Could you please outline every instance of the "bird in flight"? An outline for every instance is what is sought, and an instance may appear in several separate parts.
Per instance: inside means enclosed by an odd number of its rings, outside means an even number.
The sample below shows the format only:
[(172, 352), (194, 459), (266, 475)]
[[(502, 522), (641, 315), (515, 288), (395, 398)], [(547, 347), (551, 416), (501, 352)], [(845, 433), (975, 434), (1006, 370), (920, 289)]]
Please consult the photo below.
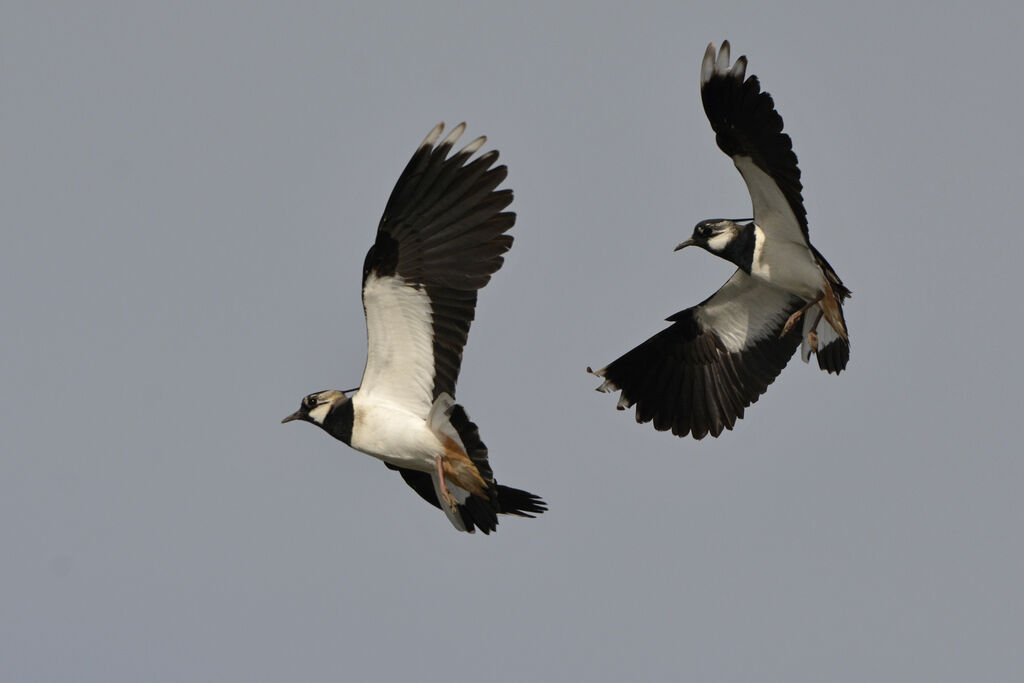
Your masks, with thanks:
[(362, 294), (368, 337), (367, 361), (359, 388), (347, 392), (327, 389), (304, 397), (298, 410), (281, 422), (300, 420), (314, 424), (355, 449), (381, 460), (429, 503), (441, 509), (458, 531), (489, 533), (497, 528), (499, 514), (532, 517), (547, 510), (544, 500), (531, 493), (496, 483), (478, 428), (454, 398), (464, 349), (479, 291), (500, 267), (514, 239), (507, 232), (515, 222), (515, 213), (503, 211), (512, 201), (511, 189), (495, 189), (506, 179), (507, 167), (494, 165), (499, 153), (492, 150), (470, 160), (487, 140), (480, 136), (449, 157), (466, 124), (458, 125), (439, 143), (444, 123), (434, 127), (413, 155), (393, 189), (363, 267)]
[(799, 345), (805, 362), (814, 354), (821, 369), (838, 375), (849, 361), (850, 343), (842, 306), (851, 293), (824, 257), (810, 242), (797, 159), (770, 94), (762, 91), (757, 76), (744, 77), (748, 60), (743, 55), (730, 66), (730, 45), (724, 40), (719, 52), (709, 43), (701, 65), (700, 86), (704, 109), (714, 131), (719, 148), (731, 158), (745, 181), (753, 207), (752, 220), (712, 219), (698, 222), (690, 238), (676, 246), (676, 250), (695, 245), (736, 265), (738, 269), (720, 289), (703, 302), (667, 318), (673, 324), (593, 374), (605, 379), (598, 391), (621, 392), (617, 407), (622, 410), (636, 405), (636, 420), (680, 436), (718, 436), (733, 425), (779, 375)]

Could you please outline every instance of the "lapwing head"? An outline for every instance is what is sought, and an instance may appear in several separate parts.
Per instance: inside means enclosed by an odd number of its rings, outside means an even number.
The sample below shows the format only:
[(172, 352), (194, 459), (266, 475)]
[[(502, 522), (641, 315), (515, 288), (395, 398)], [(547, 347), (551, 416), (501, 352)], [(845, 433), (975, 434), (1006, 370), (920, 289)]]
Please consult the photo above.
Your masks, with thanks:
[(323, 427), (328, 414), (332, 412), (335, 408), (351, 400), (344, 391), (332, 390), (327, 390), (311, 394), (303, 398), (298, 410), (282, 420), (282, 424), (296, 420), (303, 420)]
[(696, 225), (690, 238), (679, 244), (674, 248), (677, 251), (689, 246), (698, 246), (712, 253), (720, 256), (726, 253), (732, 245), (750, 225), (749, 222), (745, 225), (738, 221), (727, 219), (710, 219), (701, 222)]
[(697, 246), (717, 256), (734, 263), (749, 274), (755, 245), (753, 220), (709, 219), (696, 224), (691, 238), (675, 246), (676, 251), (691, 246)]

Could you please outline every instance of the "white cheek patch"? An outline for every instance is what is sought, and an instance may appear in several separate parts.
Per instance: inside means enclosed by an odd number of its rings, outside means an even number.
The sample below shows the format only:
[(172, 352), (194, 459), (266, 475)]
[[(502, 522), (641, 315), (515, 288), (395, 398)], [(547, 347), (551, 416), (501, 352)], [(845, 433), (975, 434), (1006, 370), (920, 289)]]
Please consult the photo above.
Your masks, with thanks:
[(724, 251), (733, 238), (733, 234), (730, 232), (722, 232), (710, 238), (707, 242), (709, 249), (714, 252), (720, 252)]
[(317, 425), (322, 425), (330, 409), (330, 403), (323, 403), (316, 406), (316, 407), (309, 411), (308, 415)]

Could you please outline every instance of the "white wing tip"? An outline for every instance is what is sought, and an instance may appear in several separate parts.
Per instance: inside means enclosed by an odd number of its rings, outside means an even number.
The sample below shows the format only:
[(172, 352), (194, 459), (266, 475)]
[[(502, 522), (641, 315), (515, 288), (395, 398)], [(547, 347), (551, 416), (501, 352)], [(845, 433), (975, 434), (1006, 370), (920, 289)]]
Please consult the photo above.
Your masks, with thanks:
[(476, 152), (485, 144), (487, 140), (486, 136), (480, 136), (466, 145), (459, 153), (469, 156)]
[[(604, 382), (595, 390), (605, 393), (613, 393), (617, 391), (621, 391), (621, 389), (609, 379), (605, 379)], [(632, 406), (633, 402), (628, 399), (624, 393), (621, 393), (616, 405), (616, 410), (626, 410)], [(607, 366), (596, 371), (587, 366), (587, 372), (603, 379)]]
[(442, 121), (435, 125), (435, 126), (428, 134), (421, 143), (420, 148), (428, 147), (432, 146), (436, 143), (444, 129), (445, 123)]
[(715, 52), (715, 47), (714, 43), (709, 43), (706, 50), (702, 61), (700, 82), (702, 86), (709, 82), (714, 72)]
[(721, 73), (728, 71), (730, 60), (730, 45), (728, 40), (723, 40), (716, 62), (715, 67), (716, 72)]
[[(612, 381), (605, 378), (603, 383), (595, 390), (605, 393), (610, 393), (621, 390)], [(587, 372), (597, 377), (604, 378), (604, 374), (607, 369), (607, 366), (596, 371), (588, 366), (587, 368)]]
[(717, 52), (713, 42), (708, 44), (702, 61), (701, 72), (701, 86), (707, 84), (713, 76), (728, 76), (743, 81), (745, 77), (745, 71), (747, 64), (746, 56), (740, 56), (730, 68), (730, 62), (731, 48), (728, 40), (723, 40), (721, 47)]
[(467, 123), (463, 122), (453, 128), (441, 143), (441, 146), (452, 146), (464, 131)]
[(745, 71), (747, 64), (747, 59), (745, 55), (743, 55), (736, 60), (729, 73), (730, 77), (734, 78), (742, 82), (745, 77)]
[[(440, 122), (432, 129), (420, 144), (420, 148), (451, 146), (455, 143), (465, 130), (466, 126), (465, 122), (460, 123), (452, 129), (442, 141), (438, 144), (438, 142), (444, 130), (445, 126), (445, 122)], [(460, 152), (460, 154), (471, 155), (478, 151), (487, 141), (486, 136), (481, 136), (468, 143)]]

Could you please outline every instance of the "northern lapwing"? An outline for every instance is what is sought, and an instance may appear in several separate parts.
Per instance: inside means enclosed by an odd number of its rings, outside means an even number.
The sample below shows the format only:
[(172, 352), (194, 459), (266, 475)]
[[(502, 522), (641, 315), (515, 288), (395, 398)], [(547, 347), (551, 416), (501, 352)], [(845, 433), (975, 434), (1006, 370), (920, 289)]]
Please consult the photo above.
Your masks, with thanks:
[(820, 252), (810, 244), (797, 158), (771, 96), (762, 90), (757, 76), (745, 78), (746, 56), (742, 56), (730, 67), (730, 44), (725, 40), (717, 54), (713, 43), (708, 45), (701, 65), (700, 82), (703, 105), (721, 150), (730, 156), (745, 181), (753, 206), (752, 220), (711, 219), (696, 224), (691, 237), (675, 247), (697, 246), (739, 266), (729, 280), (708, 299), (668, 318), (673, 324), (595, 373), (605, 380), (598, 390), (608, 392), (620, 391), (619, 410), (635, 405), (637, 422), (652, 422), (655, 429), (700, 439), (710, 433), (714, 438), (733, 425), (778, 376), (800, 344), (805, 363), (815, 353), (820, 368), (836, 375), (848, 365), (850, 344), (841, 303), (851, 294)]
[(458, 125), (438, 144), (445, 125), (439, 123), (419, 146), (396, 183), (363, 266), (362, 295), (368, 338), (367, 361), (360, 386), (351, 393), (329, 389), (304, 397), (298, 410), (281, 422), (302, 420), (316, 425), (353, 448), (383, 461), (426, 501), (442, 509), (456, 529), (472, 533), (477, 528), (486, 534), (496, 530), (498, 513), (531, 517), (548, 509), (537, 495), (496, 483), (478, 428), (454, 399), (463, 350), (474, 314), (478, 292), (501, 266), (514, 238), (506, 233), (515, 223), (515, 213), (503, 211), (513, 199), (511, 189), (496, 189), (508, 175), (505, 165), (494, 166), (499, 152), (491, 150), (471, 160), (487, 139), (480, 136), (449, 157), (466, 124)]

